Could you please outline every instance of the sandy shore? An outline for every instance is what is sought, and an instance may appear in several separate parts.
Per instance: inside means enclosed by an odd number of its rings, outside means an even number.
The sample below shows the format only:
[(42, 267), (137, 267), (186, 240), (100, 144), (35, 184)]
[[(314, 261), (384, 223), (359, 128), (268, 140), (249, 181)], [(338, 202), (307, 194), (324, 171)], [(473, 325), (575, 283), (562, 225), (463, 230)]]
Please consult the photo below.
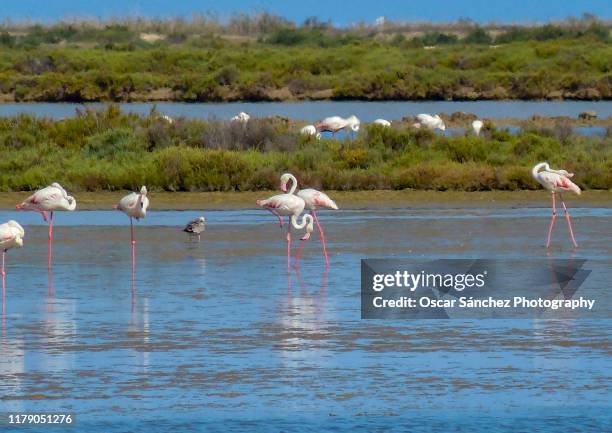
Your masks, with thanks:
[[(344, 209), (389, 208), (411, 208), (496, 207), (502, 208), (515, 207), (547, 207), (550, 200), (546, 191), (488, 191), (484, 192), (426, 191), (403, 190), (399, 191), (382, 190), (378, 191), (328, 191), (329, 195)], [(257, 208), (255, 200), (279, 193), (278, 191), (249, 192), (151, 192), (149, 196), (151, 201), (151, 210), (233, 209), (242, 209)], [(127, 192), (83, 192), (75, 194), (79, 210), (89, 210), (110, 209)], [(575, 207), (609, 207), (612, 203), (612, 191), (593, 190), (583, 192), (582, 196), (567, 195), (568, 205)], [(15, 204), (20, 202), (30, 194), (29, 192), (12, 192), (8, 193), (0, 193), (0, 209), (14, 209)]]

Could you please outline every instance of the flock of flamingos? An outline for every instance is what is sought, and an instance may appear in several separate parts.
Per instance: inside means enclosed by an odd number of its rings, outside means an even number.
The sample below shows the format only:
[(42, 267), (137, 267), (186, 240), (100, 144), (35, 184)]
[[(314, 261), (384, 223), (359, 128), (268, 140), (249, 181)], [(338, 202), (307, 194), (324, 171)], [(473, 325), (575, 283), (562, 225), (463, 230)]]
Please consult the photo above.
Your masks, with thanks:
[[(286, 241), (287, 245), (287, 268), (291, 267), (291, 229), (306, 229), (296, 256), (297, 263), (305, 241), (309, 239), (316, 223), (320, 236), (326, 269), (329, 263), (324, 233), (316, 211), (321, 208), (338, 210), (338, 206), (327, 194), (312, 188), (298, 190), (298, 181), (291, 173), (284, 173), (280, 179), (280, 189), (284, 192), (262, 200), (257, 200), (257, 205), (267, 210), (277, 217), (282, 228), (284, 224), (284, 216), (288, 217)], [(51, 268), (52, 260), (53, 218), (54, 211), (72, 211), (76, 209), (76, 201), (59, 183), (54, 183), (37, 191), (21, 203), (16, 205), (16, 209), (39, 212), (48, 224), (48, 267)], [(546, 248), (550, 246), (552, 232), (557, 216), (556, 194), (559, 195), (567, 222), (570, 238), (574, 247), (578, 247), (574, 235), (572, 221), (561, 193), (568, 192), (581, 193), (580, 188), (569, 179), (575, 175), (564, 170), (551, 169), (548, 163), (543, 162), (533, 166), (532, 175), (552, 195), (552, 216), (547, 231)], [(136, 257), (136, 244), (133, 221), (146, 217), (149, 201), (146, 187), (142, 186), (139, 192), (133, 192), (122, 198), (114, 208), (125, 213), (130, 219), (132, 273), (135, 269)], [(12, 220), (0, 225), (0, 249), (2, 253), (2, 282), (3, 298), (5, 291), (5, 255), (9, 249), (22, 247), (25, 234), (23, 227), (17, 221)], [(309, 135), (320, 134), (319, 130), (335, 133), (342, 129), (357, 131), (359, 127), (359, 121), (354, 115), (346, 119), (335, 116), (304, 128), (301, 132)], [(445, 128), (442, 121), (438, 116), (420, 115), (416, 117), (426, 128)], [(188, 223), (183, 231), (199, 236), (204, 229), (205, 219), (201, 217)], [(231, 121), (248, 122), (249, 116), (245, 113), (241, 113)], [(479, 131), (483, 122), (475, 121), (480, 123), (472, 126)], [(383, 119), (375, 121), (384, 126)]]

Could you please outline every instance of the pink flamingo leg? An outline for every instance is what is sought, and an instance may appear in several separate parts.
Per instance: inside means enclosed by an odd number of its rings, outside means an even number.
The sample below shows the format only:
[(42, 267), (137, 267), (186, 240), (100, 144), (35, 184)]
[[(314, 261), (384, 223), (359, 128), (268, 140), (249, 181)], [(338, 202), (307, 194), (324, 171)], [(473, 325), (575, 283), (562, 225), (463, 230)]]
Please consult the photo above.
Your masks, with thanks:
[(560, 195), (561, 200), (568, 226), (570, 237), (575, 248), (579, 247), (578, 246), (574, 236), (571, 217), (568, 211), (565, 203), (563, 199), (562, 195)]
[(297, 268), (299, 265), (299, 261), (305, 244), (305, 240), (303, 239), (301, 239), (300, 244), (298, 250), (296, 254), (295, 261), (295, 267)]
[(132, 274), (136, 273), (135, 272), (135, 268), (136, 262), (135, 258), (136, 250), (135, 252), (136, 244), (134, 233), (133, 221), (132, 217), (130, 217), (131, 239), (131, 256), (132, 270)]
[(53, 211), (51, 211), (50, 214), (49, 224), (48, 235), (48, 268), (51, 269), (52, 261), (52, 249), (53, 227)]
[(546, 248), (549, 248), (551, 240), (551, 236), (552, 232), (556, 219), (557, 216), (556, 211), (556, 206), (555, 193), (552, 193), (552, 215), (551, 220), (549, 226), (547, 239)]
[(1, 271), (2, 275), (2, 293), (3, 311), (4, 314), (4, 307), (5, 291), (6, 287), (5, 286), (5, 275), (6, 277), (5, 268), (5, 256), (6, 250), (2, 250), (2, 267)]
[(286, 237), (287, 243), (287, 269), (290, 270), (291, 266), (291, 223), (289, 223), (288, 226), (287, 239)]
[(320, 224), (318, 217), (316, 213), (316, 210), (312, 210), (311, 213), (317, 226), (318, 230), (319, 230), (322, 244), (324, 258), (325, 262), (325, 266), (327, 267), (329, 266), (329, 262), (328, 257), (324, 232), (321, 225)]

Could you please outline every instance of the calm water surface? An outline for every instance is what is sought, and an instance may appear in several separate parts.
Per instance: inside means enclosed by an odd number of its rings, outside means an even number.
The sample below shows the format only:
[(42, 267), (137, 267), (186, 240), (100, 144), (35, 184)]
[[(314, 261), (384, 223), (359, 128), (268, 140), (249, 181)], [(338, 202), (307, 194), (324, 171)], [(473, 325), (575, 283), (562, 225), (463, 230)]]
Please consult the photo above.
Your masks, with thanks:
[[(425, 101), (421, 102), (407, 101), (373, 102), (349, 101), (310, 101), (306, 102), (238, 103), (129, 103), (119, 104), (123, 110), (144, 115), (148, 114), (154, 105), (162, 113), (175, 117), (228, 119), (243, 110), (255, 117), (261, 117), (277, 115), (297, 119), (314, 121), (332, 115), (348, 116), (354, 114), (365, 122), (370, 122), (378, 118), (385, 118), (389, 120), (395, 120), (421, 113), (450, 113), (461, 111), (472, 113), (484, 118), (502, 118), (507, 117), (524, 119), (533, 115), (577, 117), (580, 112), (595, 110), (601, 118), (612, 116), (612, 101)], [(87, 106), (94, 108), (102, 108), (107, 104), (101, 103), (84, 104), (66, 103), (10, 103), (0, 105), (0, 116), (10, 116), (23, 113), (59, 118), (75, 116), (75, 109)]]
[[(56, 214), (53, 274), (46, 270), (46, 228), (37, 214), (0, 211), (0, 220), (19, 219), (27, 231), (25, 248), (7, 253), (7, 291), (0, 343), (0, 411), (66, 411), (76, 413), (77, 431), (132, 432), (248, 431), (255, 432), (304, 431), (455, 431), (488, 432), (531, 431), (612, 431), (610, 388), (612, 380), (611, 320), (360, 321), (359, 260), (366, 257), (465, 258), (546, 258), (543, 242), (549, 215), (547, 208), (343, 211), (322, 213), (331, 255), (331, 269), (324, 273), (317, 235), (306, 246), (299, 272), (286, 273), (283, 236), (274, 218), (262, 211), (207, 211), (208, 228), (200, 244), (187, 240), (178, 228), (199, 212), (153, 211), (137, 227), (138, 266), (134, 286), (130, 279), (128, 218), (117, 212), (77, 212)], [(572, 253), (563, 220), (559, 219), (550, 258), (585, 257), (592, 273), (585, 284), (610, 289), (612, 209), (573, 208), (579, 251)]]

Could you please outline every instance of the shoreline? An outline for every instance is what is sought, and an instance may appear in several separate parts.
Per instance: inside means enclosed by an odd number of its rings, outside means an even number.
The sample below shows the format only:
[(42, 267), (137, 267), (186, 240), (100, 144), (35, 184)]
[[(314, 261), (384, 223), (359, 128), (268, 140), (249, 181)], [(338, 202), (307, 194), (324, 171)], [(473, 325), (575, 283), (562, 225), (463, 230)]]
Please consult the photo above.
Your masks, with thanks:
[[(370, 191), (324, 191), (337, 202), (341, 209), (358, 209), (453, 208), (465, 207), (484, 208), (542, 207), (550, 207), (549, 194), (543, 190), (497, 191), (478, 191), (474, 192), (456, 191), (406, 190), (372, 190)], [(277, 191), (248, 191), (246, 192), (149, 192), (151, 203), (150, 210), (236, 210), (259, 209), (254, 201), (281, 193)], [(74, 193), (77, 203), (77, 210), (109, 210), (129, 191), (119, 191), (113, 192), (101, 191)], [(612, 201), (612, 190), (585, 190), (581, 196), (567, 195), (568, 207), (608, 207)], [(32, 194), (31, 190), (24, 192), (0, 192), (0, 211), (15, 210), (14, 206)]]

